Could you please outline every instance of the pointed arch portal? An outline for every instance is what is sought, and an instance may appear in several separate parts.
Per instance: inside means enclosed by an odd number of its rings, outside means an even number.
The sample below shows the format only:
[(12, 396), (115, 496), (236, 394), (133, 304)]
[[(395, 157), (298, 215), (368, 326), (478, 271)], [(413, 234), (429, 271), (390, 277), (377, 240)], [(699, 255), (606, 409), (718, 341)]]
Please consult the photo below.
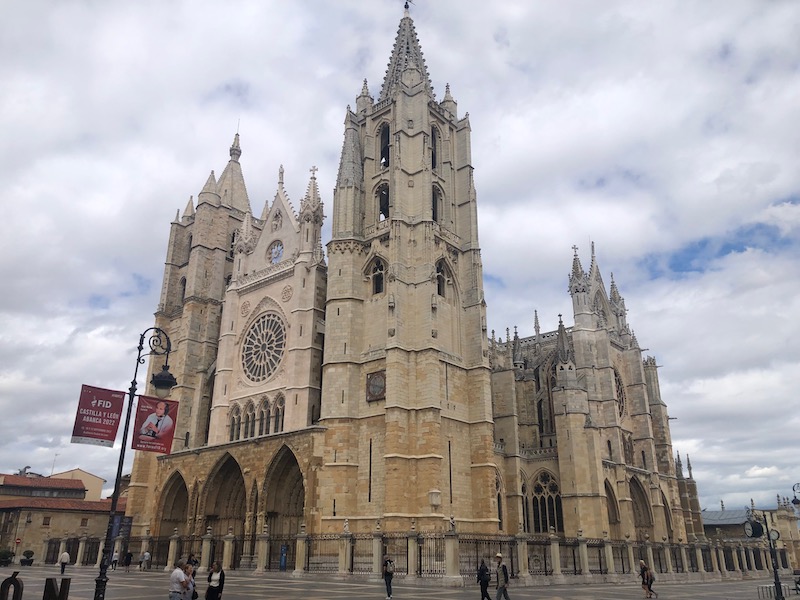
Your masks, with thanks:
[(287, 446), (283, 446), (276, 454), (267, 470), (264, 493), (266, 522), (272, 535), (294, 534), (298, 532), (300, 524), (303, 518), (305, 491), (302, 473), (294, 454)]
[(181, 474), (176, 471), (171, 477), (166, 484), (162, 493), (160, 511), (161, 517), (159, 529), (161, 535), (171, 535), (176, 527), (180, 533), (185, 534), (190, 533), (184, 530), (189, 516), (189, 498), (188, 489), (185, 481)]
[(205, 503), (203, 516), (207, 527), (211, 527), (215, 536), (225, 535), (230, 531), (237, 536), (241, 536), (244, 532), (246, 492), (242, 470), (232, 456), (226, 455), (212, 472), (207, 483)]
[(650, 503), (647, 495), (641, 483), (634, 477), (630, 482), (630, 492), (633, 505), (634, 523), (637, 540), (645, 540), (649, 535), (649, 539), (653, 539), (653, 521)]

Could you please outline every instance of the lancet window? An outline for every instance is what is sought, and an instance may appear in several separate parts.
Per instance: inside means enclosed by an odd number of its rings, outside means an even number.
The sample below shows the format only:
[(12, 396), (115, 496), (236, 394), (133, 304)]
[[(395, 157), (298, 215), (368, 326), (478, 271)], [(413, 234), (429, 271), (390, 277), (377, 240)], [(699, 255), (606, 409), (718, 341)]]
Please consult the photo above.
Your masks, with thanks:
[(262, 400), (259, 410), (258, 427), (258, 435), (265, 435), (269, 434), (270, 424), (270, 410), (267, 398)]
[(439, 133), (436, 127), (432, 125), (431, 130), (431, 166), (432, 170), (437, 170), (439, 162), (438, 160), (439, 146)]
[(381, 126), (380, 133), (380, 165), (381, 169), (387, 168), (390, 163), (390, 128), (387, 122)]
[(390, 199), (388, 183), (384, 183), (379, 186), (376, 194), (376, 198), (378, 211), (378, 220), (383, 221), (390, 218)]
[(437, 294), (442, 297), (446, 297), (447, 270), (443, 260), (439, 260), (436, 265)]
[(376, 259), (371, 270), (372, 290), (373, 295), (384, 293), (385, 283), (385, 263), (380, 259)]
[(441, 191), (437, 185), (432, 187), (431, 201), (432, 217), (433, 221), (437, 222), (441, 222), (443, 204), (442, 201), (442, 195)]
[(235, 441), (240, 439), (241, 420), (241, 409), (237, 406), (233, 408), (231, 413), (229, 427), (230, 425), (230, 432), (229, 441)]
[(560, 491), (557, 481), (548, 471), (542, 471), (531, 484), (530, 495), (525, 497), (525, 502), (530, 502), (529, 510), (530, 522), (528, 532), (537, 533), (547, 533), (552, 526), (556, 532), (563, 532), (563, 515)]

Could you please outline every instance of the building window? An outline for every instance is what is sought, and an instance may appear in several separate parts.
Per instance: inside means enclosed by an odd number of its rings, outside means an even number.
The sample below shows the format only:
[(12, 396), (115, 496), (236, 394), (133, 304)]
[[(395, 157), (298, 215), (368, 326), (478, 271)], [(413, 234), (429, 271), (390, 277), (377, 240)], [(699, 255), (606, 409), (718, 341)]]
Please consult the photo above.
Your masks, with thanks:
[(82, 518), (81, 521), (80, 527), (87, 527), (88, 525), (88, 518)]
[(230, 236), (230, 244), (229, 255), (232, 259), (234, 257), (235, 251), (236, 236), (236, 232), (234, 231)]
[(376, 196), (378, 209), (378, 221), (384, 221), (390, 217), (390, 200), (388, 183), (384, 183), (379, 186)]
[(626, 406), (625, 388), (624, 383), (618, 371), (614, 369), (615, 386), (616, 394), (616, 399), (618, 406), (618, 413), (621, 418), (624, 414)]
[(438, 157), (439, 141), (438, 130), (433, 125), (431, 128), (431, 166), (434, 171), (438, 168)]
[(252, 403), (246, 407), (244, 418), (244, 425), (242, 435), (243, 438), (247, 438), (255, 436), (255, 411)]
[(446, 269), (443, 260), (439, 260), (436, 265), (437, 294), (442, 297), (445, 297), (446, 285), (447, 278), (446, 273)]
[(432, 217), (433, 221), (440, 222), (442, 211), (442, 195), (441, 191), (437, 186), (433, 186), (431, 199)]
[(285, 403), (283, 396), (279, 396), (276, 400), (275, 405), (275, 418), (274, 429), (275, 433), (282, 432), (284, 429)]
[(240, 439), (241, 413), (239, 407), (235, 407), (231, 413), (230, 422), (230, 432), (229, 441), (235, 441)]
[(503, 529), (503, 516), (502, 495), (502, 491), (500, 479), (497, 475), (495, 484), (496, 488), (497, 512), (498, 524), (498, 528), (501, 532)]
[(390, 154), (389, 150), (390, 146), (390, 129), (388, 123), (384, 123), (381, 127), (380, 134), (380, 166), (382, 170), (388, 167), (390, 163)]
[(533, 533), (547, 533), (552, 526), (556, 532), (563, 532), (563, 520), (562, 505), (559, 487), (553, 476), (546, 471), (539, 474), (532, 486), (531, 493), (531, 505), (530, 510), (533, 529)]
[(182, 304), (185, 300), (186, 288), (187, 283), (185, 277), (182, 277), (179, 284), (180, 292), (180, 301)]
[(372, 281), (372, 290), (374, 295), (380, 294), (384, 292), (384, 286), (385, 266), (382, 260), (376, 259), (371, 273)]
[(286, 342), (286, 328), (280, 316), (274, 312), (268, 312), (255, 320), (246, 334), (242, 347), (241, 359), (243, 370), (248, 379), (256, 383), (267, 380), (275, 373), (284, 353)]
[(270, 422), (270, 411), (268, 401), (264, 399), (261, 404), (259, 414), (259, 422), (258, 435), (265, 435), (269, 434)]
[(50, 526), (51, 517), (47, 516), (46, 515), (43, 519), (42, 525), (46, 527)]

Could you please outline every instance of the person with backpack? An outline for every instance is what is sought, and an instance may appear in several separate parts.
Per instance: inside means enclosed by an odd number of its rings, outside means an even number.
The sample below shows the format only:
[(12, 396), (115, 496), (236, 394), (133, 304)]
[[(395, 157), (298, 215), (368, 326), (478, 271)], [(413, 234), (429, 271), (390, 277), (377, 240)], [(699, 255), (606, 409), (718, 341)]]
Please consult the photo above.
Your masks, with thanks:
[(388, 555), (384, 555), (382, 573), (385, 584), (387, 596), (387, 600), (391, 600), (392, 596), (392, 581), (395, 568), (394, 562), (390, 559)]
[(502, 561), (502, 553), (496, 553), (497, 566), (496, 570), (497, 578), (497, 587), (496, 600), (500, 600), (501, 597), (506, 600), (510, 600), (510, 599), (507, 589), (510, 579), (506, 565)]

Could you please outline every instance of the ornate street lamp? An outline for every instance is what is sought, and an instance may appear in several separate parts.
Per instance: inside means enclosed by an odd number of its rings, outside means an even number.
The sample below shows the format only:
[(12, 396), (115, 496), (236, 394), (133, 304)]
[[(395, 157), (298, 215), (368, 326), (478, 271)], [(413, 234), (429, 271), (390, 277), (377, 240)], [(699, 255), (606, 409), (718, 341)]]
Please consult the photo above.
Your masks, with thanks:
[[(99, 575), (96, 581), (94, 600), (105, 600), (105, 594), (108, 580), (107, 573), (114, 542), (113, 537), (113, 531), (117, 513), (117, 506), (120, 493), (120, 486), (133, 402), (137, 389), (137, 379), (139, 366), (145, 363), (145, 357), (151, 355), (164, 356), (165, 360), (161, 372), (154, 374), (151, 381), (158, 397), (163, 398), (167, 397), (172, 389), (177, 383), (175, 377), (169, 372), (168, 361), (171, 350), (171, 342), (166, 332), (157, 327), (150, 327), (140, 335), (140, 339), (134, 374), (129, 390), (127, 410), (117, 471), (102, 556)], [(145, 341), (149, 334), (147, 349), (145, 351)]]
[(792, 500), (791, 501), (793, 505), (797, 507), (800, 503), (800, 499), (797, 498), (797, 494), (800, 490), (800, 483), (795, 483), (792, 488), (794, 496)]
[(777, 552), (775, 544), (779, 536), (778, 530), (770, 529), (766, 511), (762, 511), (763, 527), (759, 524), (755, 509), (745, 507), (748, 520), (744, 526), (746, 536), (753, 538), (759, 538), (765, 534), (769, 545), (770, 557), (773, 569), (775, 593), (774, 599), (779, 600), (785, 600), (780, 579)]

